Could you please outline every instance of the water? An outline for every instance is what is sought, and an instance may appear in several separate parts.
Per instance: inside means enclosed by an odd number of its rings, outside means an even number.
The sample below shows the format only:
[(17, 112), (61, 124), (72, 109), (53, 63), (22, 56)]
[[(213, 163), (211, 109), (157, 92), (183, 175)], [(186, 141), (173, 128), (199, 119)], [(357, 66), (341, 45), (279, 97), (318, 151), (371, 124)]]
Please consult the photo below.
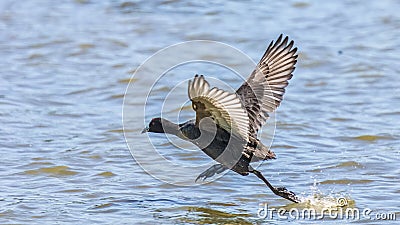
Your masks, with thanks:
[[(398, 14), (399, 1), (376, 1), (367, 3), (360, 1), (323, 2), (309, 1), (269, 2), (257, 1), (245, 3), (235, 2), (131, 1), (98, 2), (81, 0), (71, 1), (5, 1), (0, 2), (0, 72), (0, 152), (2, 156), (0, 167), (0, 222), (18, 224), (90, 223), (103, 224), (235, 224), (281, 224), (295, 219), (262, 219), (257, 216), (257, 210), (266, 202), (270, 207), (292, 209), (335, 207), (338, 198), (345, 196), (349, 207), (370, 208), (373, 215), (380, 212), (394, 213), (399, 220), (400, 170), (399, 129), (400, 125), (399, 52), (400, 18)], [(282, 104), (277, 113), (277, 126), (272, 146), (278, 158), (264, 164), (259, 168), (271, 182), (300, 194), (305, 202), (297, 205), (275, 196), (254, 176), (242, 177), (231, 172), (214, 182), (190, 187), (169, 185), (145, 173), (133, 159), (126, 145), (122, 128), (122, 110), (123, 96), (131, 75), (142, 62), (160, 49), (179, 42), (200, 39), (215, 40), (229, 44), (243, 51), (255, 60), (259, 59), (270, 40), (275, 39), (282, 32), (295, 40), (300, 52), (299, 62)], [(176, 162), (193, 164), (207, 162), (208, 158), (198, 151), (183, 151), (172, 146), (161, 135), (150, 135)], [(139, 132), (145, 123), (140, 120), (131, 132), (138, 149), (147, 149)], [(157, 116), (162, 97), (151, 101), (151, 113)], [(236, 88), (241, 81), (222, 74), (221, 78)], [(193, 73), (213, 73), (212, 69), (200, 64)], [(366, 224), (379, 222), (363, 218), (347, 222)], [(321, 220), (301, 220), (294, 222), (319, 224)], [(159, 90), (160, 97), (169, 91), (168, 85)], [(342, 223), (325, 217), (324, 223)], [(173, 76), (190, 76), (181, 74), (178, 69)], [(176, 112), (171, 111), (165, 117), (172, 117)]]

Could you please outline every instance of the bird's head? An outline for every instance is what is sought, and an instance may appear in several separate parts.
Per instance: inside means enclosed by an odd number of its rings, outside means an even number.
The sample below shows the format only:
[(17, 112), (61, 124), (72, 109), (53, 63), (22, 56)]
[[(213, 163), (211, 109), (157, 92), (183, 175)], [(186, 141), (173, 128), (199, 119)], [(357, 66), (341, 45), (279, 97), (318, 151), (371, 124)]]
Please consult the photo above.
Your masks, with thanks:
[(161, 118), (153, 118), (149, 123), (148, 127), (144, 128), (142, 131), (142, 133), (148, 132), (159, 133), (168, 133), (175, 134), (178, 130), (178, 125), (175, 124), (165, 119)]
[(148, 132), (159, 133), (165, 133), (162, 124), (162, 118), (153, 118), (149, 123), (148, 127), (145, 127), (142, 131), (142, 133)]

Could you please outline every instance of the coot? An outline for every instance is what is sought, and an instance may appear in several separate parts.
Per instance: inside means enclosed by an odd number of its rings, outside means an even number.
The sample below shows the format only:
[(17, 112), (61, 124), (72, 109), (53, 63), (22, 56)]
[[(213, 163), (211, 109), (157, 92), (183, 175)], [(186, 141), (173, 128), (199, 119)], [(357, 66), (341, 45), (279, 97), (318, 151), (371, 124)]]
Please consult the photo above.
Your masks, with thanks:
[(292, 78), (297, 60), (297, 48), (293, 48), (294, 42), (287, 37), (283, 38), (282, 33), (276, 42), (272, 41), (255, 69), (248, 78), (234, 94), (215, 87), (210, 89), (210, 85), (205, 79), (203, 75), (197, 75), (188, 83), (188, 93), (193, 109), (196, 113), (196, 118), (181, 124), (175, 124), (163, 118), (153, 118), (143, 132), (166, 133), (175, 135), (194, 144), (218, 163), (200, 174), (196, 180), (209, 178), (228, 169), (230, 169), (243, 176), (253, 173), (260, 179), (277, 195), (294, 202), (300, 202), (299, 198), (292, 192), (283, 187), (273, 187), (261, 172), (251, 167), (250, 162), (261, 160), (275, 159), (275, 154), (257, 138), (258, 130), (264, 125), (270, 114), (276, 110), (282, 100), (288, 81)]

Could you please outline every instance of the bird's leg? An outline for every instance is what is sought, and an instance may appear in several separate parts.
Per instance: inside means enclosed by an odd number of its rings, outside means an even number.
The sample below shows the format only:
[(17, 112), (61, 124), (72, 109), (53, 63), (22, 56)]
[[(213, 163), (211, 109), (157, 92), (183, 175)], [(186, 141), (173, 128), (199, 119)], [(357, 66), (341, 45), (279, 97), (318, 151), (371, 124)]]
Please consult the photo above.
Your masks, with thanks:
[(214, 176), (216, 174), (217, 174), (221, 173), (227, 169), (228, 168), (221, 164), (217, 164), (212, 166), (205, 171), (200, 174), (196, 179), (195, 181), (196, 183), (198, 179), (203, 179), (203, 181), (207, 178)]
[(270, 188), (273, 193), (279, 196), (289, 200), (293, 202), (298, 203), (300, 202), (300, 200), (293, 192), (289, 191), (284, 187), (279, 187), (277, 188), (272, 186), (269, 182), (262, 174), (262, 173), (254, 169), (250, 168), (249, 171), (250, 172), (254, 174), (260, 179)]

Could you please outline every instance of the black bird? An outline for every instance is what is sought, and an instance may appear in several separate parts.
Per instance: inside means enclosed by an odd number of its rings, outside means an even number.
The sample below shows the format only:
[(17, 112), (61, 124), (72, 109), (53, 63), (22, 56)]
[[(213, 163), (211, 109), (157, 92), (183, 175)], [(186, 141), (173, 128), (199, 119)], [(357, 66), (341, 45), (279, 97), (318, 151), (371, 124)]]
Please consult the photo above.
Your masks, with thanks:
[(275, 159), (275, 154), (256, 137), (259, 130), (269, 117), (269, 114), (276, 110), (282, 100), (288, 81), (292, 78), (297, 60), (297, 48), (293, 48), (294, 42), (280, 35), (276, 42), (272, 41), (255, 69), (250, 76), (235, 93), (230, 93), (215, 87), (211, 89), (203, 75), (195, 75), (194, 80), (188, 83), (188, 94), (196, 114), (196, 118), (181, 124), (176, 124), (162, 118), (153, 118), (143, 132), (168, 133), (175, 135), (196, 145), (209, 156), (219, 163), (211, 167), (199, 175), (196, 180), (201, 178), (205, 179), (229, 169), (246, 177), (250, 173), (254, 174), (260, 179), (277, 195), (297, 203), (300, 202), (299, 198), (292, 192), (283, 187), (273, 187), (259, 171), (251, 167), (250, 162), (261, 160)]

